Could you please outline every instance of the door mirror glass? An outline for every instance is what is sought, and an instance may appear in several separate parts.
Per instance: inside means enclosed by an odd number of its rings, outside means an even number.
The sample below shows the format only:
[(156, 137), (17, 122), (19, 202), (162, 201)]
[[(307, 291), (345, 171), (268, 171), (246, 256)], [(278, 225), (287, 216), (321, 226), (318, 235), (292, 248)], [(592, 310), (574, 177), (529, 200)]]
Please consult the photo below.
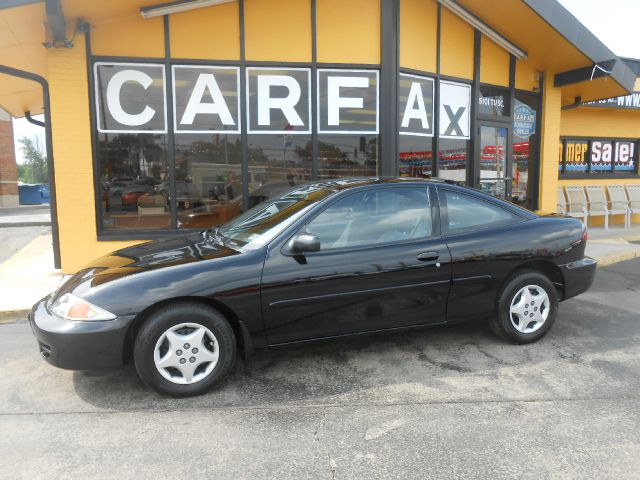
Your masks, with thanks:
[(315, 235), (307, 233), (303, 233), (296, 236), (289, 241), (287, 247), (288, 252), (295, 255), (299, 254), (303, 254), (309, 252), (316, 252), (320, 250), (321, 243), (319, 237)]

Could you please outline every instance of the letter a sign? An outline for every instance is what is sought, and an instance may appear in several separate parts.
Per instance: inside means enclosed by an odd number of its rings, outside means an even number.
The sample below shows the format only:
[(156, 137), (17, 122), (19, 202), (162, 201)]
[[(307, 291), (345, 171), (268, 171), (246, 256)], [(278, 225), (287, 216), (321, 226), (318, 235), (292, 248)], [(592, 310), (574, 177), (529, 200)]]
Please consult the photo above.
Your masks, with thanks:
[(434, 135), (433, 120), (433, 100), (434, 80), (430, 78), (421, 76), (401, 73), (399, 77), (399, 135), (425, 136), (430, 137)]
[(470, 85), (446, 81), (440, 81), (440, 88), (439, 123), (439, 133), (441, 138), (451, 138), (470, 139), (470, 109), (471, 89)]

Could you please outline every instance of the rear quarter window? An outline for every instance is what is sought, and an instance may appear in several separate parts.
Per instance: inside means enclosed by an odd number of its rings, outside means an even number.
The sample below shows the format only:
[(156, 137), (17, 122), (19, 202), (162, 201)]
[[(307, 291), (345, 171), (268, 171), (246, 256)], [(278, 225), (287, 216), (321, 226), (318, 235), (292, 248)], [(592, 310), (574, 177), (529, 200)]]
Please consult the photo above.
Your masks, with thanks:
[(509, 210), (500, 206), (474, 196), (451, 190), (445, 189), (439, 189), (439, 195), (441, 206), (445, 211), (443, 217), (443, 231), (447, 232), (455, 232), (472, 229), (481, 229), (514, 223), (522, 220), (522, 218)]

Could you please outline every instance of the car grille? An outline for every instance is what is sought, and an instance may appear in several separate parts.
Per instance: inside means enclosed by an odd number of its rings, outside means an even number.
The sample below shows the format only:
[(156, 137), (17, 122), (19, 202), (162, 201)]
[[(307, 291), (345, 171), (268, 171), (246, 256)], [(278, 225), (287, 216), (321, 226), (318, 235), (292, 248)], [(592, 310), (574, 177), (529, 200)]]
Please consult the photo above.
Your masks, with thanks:
[(45, 359), (49, 359), (52, 353), (51, 347), (43, 342), (39, 342), (39, 345), (40, 353)]

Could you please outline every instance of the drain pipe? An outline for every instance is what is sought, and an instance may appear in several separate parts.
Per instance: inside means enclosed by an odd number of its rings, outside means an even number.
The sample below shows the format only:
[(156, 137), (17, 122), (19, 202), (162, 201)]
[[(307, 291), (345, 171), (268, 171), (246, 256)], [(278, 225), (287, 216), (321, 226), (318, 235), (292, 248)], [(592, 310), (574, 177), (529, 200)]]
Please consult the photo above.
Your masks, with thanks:
[(45, 122), (43, 122), (32, 117), (30, 111), (25, 111), (24, 114), (27, 121), (35, 125), (42, 127), (46, 127), (46, 126)]
[(58, 220), (57, 214), (55, 176), (52, 140), (49, 84), (45, 78), (36, 74), (6, 66), (0, 64), (0, 74), (5, 74), (39, 83), (42, 87), (43, 97), (44, 123), (34, 119), (30, 119), (30, 112), (25, 112), (28, 121), (39, 124), (45, 128), (45, 137), (47, 161), (49, 181), (50, 199), (50, 206), (54, 260), (54, 268), (61, 269)]

